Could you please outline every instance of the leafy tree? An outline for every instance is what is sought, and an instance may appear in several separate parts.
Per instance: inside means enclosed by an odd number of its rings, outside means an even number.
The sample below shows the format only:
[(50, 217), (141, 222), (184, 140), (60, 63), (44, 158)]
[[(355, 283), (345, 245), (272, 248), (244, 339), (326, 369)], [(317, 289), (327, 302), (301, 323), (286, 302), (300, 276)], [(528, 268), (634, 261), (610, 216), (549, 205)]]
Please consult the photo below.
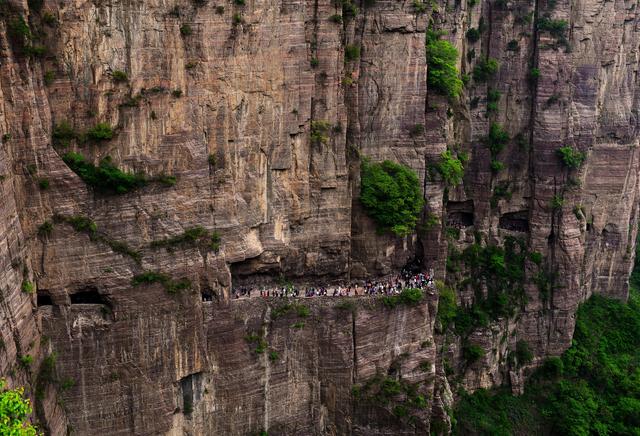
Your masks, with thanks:
[(464, 173), (464, 168), (460, 159), (452, 155), (451, 151), (447, 150), (441, 154), (441, 161), (435, 166), (447, 185), (454, 186), (459, 185), (462, 181)]
[(558, 158), (559, 157), (564, 165), (565, 166), (571, 169), (577, 169), (581, 167), (583, 163), (586, 158), (586, 154), (577, 150), (575, 150), (569, 146), (562, 146), (557, 151)]
[(96, 191), (108, 194), (123, 194), (144, 186), (148, 181), (143, 175), (124, 172), (116, 167), (108, 156), (100, 161), (100, 163), (97, 167), (91, 163), (86, 161), (80, 153), (70, 152), (63, 155), (63, 161), (87, 184), (93, 187)]
[(403, 165), (387, 160), (380, 163), (372, 163), (365, 159), (362, 163), (361, 174), (361, 193), (360, 200), (368, 214), (375, 220), (380, 230), (384, 231), (389, 230), (400, 236), (408, 235), (415, 227), (418, 217), (422, 210), (424, 203), (419, 180), (414, 171)]
[(0, 434), (12, 436), (34, 436), (38, 434), (37, 430), (28, 420), (29, 416), (32, 412), (32, 408), (29, 399), (24, 398), (24, 388), (8, 389), (5, 387), (6, 383), (5, 379), (0, 379)]
[(500, 124), (493, 122), (495, 123), (491, 123), (489, 133), (482, 141), (489, 149), (491, 153), (491, 156), (495, 158), (498, 154), (502, 151), (509, 141), (509, 137), (508, 133), (504, 130)]
[(459, 76), (459, 72), (456, 67), (457, 60), (459, 56), (457, 49), (448, 41), (439, 39), (439, 34), (430, 31), (427, 35), (427, 54), (428, 74), (427, 78), (428, 86), (432, 88), (437, 92), (452, 98), (457, 98), (462, 91), (463, 82)]
[(473, 73), (473, 77), (475, 81), (482, 82), (486, 82), (490, 78), (495, 75), (498, 70), (499, 66), (497, 60), (492, 58), (487, 58), (489, 59), (484, 59), (478, 62), (474, 68)]

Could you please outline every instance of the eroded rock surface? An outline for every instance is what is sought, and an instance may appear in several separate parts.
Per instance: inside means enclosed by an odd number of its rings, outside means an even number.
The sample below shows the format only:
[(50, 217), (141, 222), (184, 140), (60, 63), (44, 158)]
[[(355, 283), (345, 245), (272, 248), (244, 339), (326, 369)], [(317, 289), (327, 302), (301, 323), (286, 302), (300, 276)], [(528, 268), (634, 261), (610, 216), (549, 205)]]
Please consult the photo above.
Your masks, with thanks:
[[(12, 383), (29, 386), (42, 427), (56, 436), (72, 428), (78, 434), (245, 434), (268, 429), (270, 434), (396, 434), (448, 430), (450, 423), (447, 411), (459, 386), (469, 390), (507, 383), (520, 390), (527, 366), (514, 366), (510, 357), (519, 341), (527, 341), (534, 357), (529, 367), (569, 346), (578, 304), (594, 292), (626, 299), (637, 225), (638, 191), (638, 17), (635, 3), (597, 1), (434, 3), (421, 8), (409, 1), (364, 2), (352, 19), (331, 1), (247, 1), (245, 5), (196, 1), (42, 2), (9, 0), (1, 5), (0, 32), (0, 335), (0, 373)], [(266, 301), (228, 301), (232, 281), (282, 277), (315, 282), (389, 274), (415, 257), (444, 280), (452, 281), (446, 257), (473, 244), (477, 234), (484, 243), (502, 245), (507, 236), (523, 239), (529, 252), (541, 253), (542, 265), (526, 260), (525, 300), (511, 316), (494, 320), (463, 338), (440, 331), (435, 296), (417, 307), (388, 309), (373, 301), (359, 300), (355, 311), (337, 308), (337, 301), (312, 301), (308, 319), (272, 318)], [(359, 157), (396, 160), (414, 169), (424, 184), (426, 211), (417, 233), (402, 239), (378, 234), (359, 204)], [(156, 182), (126, 195), (95, 194), (60, 158), (71, 149), (96, 163), (108, 155), (122, 169), (146, 173), (149, 177), (176, 176), (175, 185)], [(460, 50), (459, 69), (470, 78), (459, 101), (451, 102), (427, 88), (426, 34), (429, 24)], [(428, 403), (412, 424), (396, 419), (387, 408), (356, 400), (352, 389), (378, 376), (418, 383)], [(430, 169), (447, 147), (469, 153), (463, 186), (446, 188)], [(187, 245), (164, 247), (153, 243), (176, 236), (195, 225), (220, 234), (219, 250)], [(116, 127), (112, 140), (54, 142), (53, 128), (67, 121), (78, 137), (101, 121)], [(159, 284), (132, 286), (133, 276), (152, 270), (192, 283), (189, 290), (171, 296)], [(492, 122), (501, 124), (512, 139), (498, 157), (506, 168), (492, 172), (490, 151), (482, 144)], [(564, 168), (556, 153), (565, 144), (584, 152), (587, 158), (579, 170)], [(500, 69), (485, 83), (472, 79), (474, 66), (488, 57), (497, 59)], [(78, 215), (95, 221), (97, 232), (75, 229), (68, 219)], [(245, 336), (259, 331), (270, 347), (259, 355)], [(469, 306), (484, 289), (458, 290), (457, 303)], [(543, 29), (541, 19), (567, 21), (561, 36)], [(42, 364), (56, 352), (56, 377), (45, 380)], [(471, 343), (485, 352), (470, 365), (462, 356)], [(500, 90), (497, 107), (487, 111), (488, 90)], [(535, 281), (542, 270), (551, 284), (546, 294)], [(483, 29), (476, 43), (464, 36), (470, 28)], [(20, 17), (30, 26), (30, 37), (17, 31)], [(359, 57), (344, 61), (348, 47), (359, 47)]]

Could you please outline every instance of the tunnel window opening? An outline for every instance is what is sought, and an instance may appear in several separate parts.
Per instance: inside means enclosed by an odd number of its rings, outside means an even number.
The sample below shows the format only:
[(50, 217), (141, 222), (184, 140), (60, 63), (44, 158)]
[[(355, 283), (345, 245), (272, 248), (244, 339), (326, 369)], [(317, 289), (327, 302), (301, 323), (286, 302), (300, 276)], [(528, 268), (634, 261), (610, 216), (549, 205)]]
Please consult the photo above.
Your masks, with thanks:
[(472, 200), (459, 202), (451, 201), (447, 203), (447, 210), (446, 225), (449, 227), (460, 228), (458, 229), (474, 226), (474, 205)]
[(53, 302), (50, 295), (49, 295), (48, 291), (40, 290), (37, 293), (37, 305), (38, 307), (45, 306), (52, 306)]
[(201, 292), (202, 301), (205, 302), (209, 302), (213, 301), (214, 296), (214, 292), (210, 290), (205, 290)]
[(109, 305), (109, 302), (98, 292), (97, 288), (93, 287), (89, 287), (81, 290), (70, 295), (71, 304), (88, 304)]
[(525, 233), (529, 231), (529, 224), (528, 217), (529, 213), (527, 210), (515, 212), (506, 213), (501, 216), (499, 220), (499, 228), (506, 230)]
[(197, 374), (192, 374), (185, 377), (180, 380), (180, 384), (182, 396), (182, 411), (184, 415), (191, 415), (197, 402), (201, 399), (202, 393), (201, 391), (202, 387), (202, 373), (195, 373)]

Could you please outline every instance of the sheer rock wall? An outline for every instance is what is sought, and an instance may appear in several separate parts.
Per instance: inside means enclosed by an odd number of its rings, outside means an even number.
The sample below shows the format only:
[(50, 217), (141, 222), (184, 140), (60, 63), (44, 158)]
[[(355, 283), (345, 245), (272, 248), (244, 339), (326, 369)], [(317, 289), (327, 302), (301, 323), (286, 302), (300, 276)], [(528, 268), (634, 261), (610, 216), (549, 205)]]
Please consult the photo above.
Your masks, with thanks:
[[(30, 386), (39, 422), (53, 434), (64, 434), (68, 426), (80, 434), (242, 434), (268, 428), (272, 434), (379, 434), (447, 429), (452, 384), (472, 389), (510, 382), (517, 391), (525, 373), (508, 365), (508, 356), (518, 340), (527, 340), (538, 364), (546, 355), (558, 355), (570, 344), (577, 305), (594, 292), (625, 299), (636, 237), (638, 180), (637, 124), (638, 20), (635, 3), (586, 1), (445, 3), (431, 4), (420, 14), (413, 3), (381, 0), (361, 5), (356, 18), (335, 22), (342, 9), (329, 1), (247, 1), (245, 5), (192, 1), (45, 1), (39, 11), (32, 1), (4, 1), (0, 21), (0, 216), (0, 373), (12, 383)], [(526, 303), (514, 316), (473, 331), (467, 340), (485, 349), (485, 355), (470, 366), (462, 360), (462, 340), (438, 332), (434, 296), (416, 308), (389, 309), (362, 301), (354, 315), (322, 302), (312, 302), (311, 319), (299, 330), (281, 320), (271, 320), (265, 301), (228, 302), (231, 282), (280, 276), (323, 282), (338, 278), (375, 276), (393, 271), (415, 256), (444, 279), (448, 246), (463, 248), (473, 242), (475, 231), (488, 243), (500, 243), (509, 235), (525, 238), (529, 250), (540, 252), (555, 282), (550, 296), (544, 299), (533, 280), (535, 265), (527, 263)], [(427, 216), (436, 215), (441, 223), (402, 239), (379, 234), (358, 203), (360, 156), (398, 161), (414, 169), (424, 184)], [(429, 22), (460, 50), (459, 70), (470, 75), (480, 59), (494, 57), (501, 67), (485, 84), (471, 78), (459, 100), (451, 103), (426, 87), (425, 35)], [(421, 383), (429, 405), (416, 427), (401, 427), (381, 409), (354, 401), (351, 388), (380, 373), (397, 375), (398, 365), (403, 379)], [(60, 159), (66, 150), (76, 150), (95, 162), (109, 155), (122, 169), (178, 178), (173, 187), (155, 182), (130, 194), (105, 196), (93, 192)], [(463, 186), (447, 189), (427, 171), (443, 151), (454, 146), (469, 153)], [(169, 251), (151, 244), (198, 225), (221, 233), (219, 251), (179, 246)], [(52, 128), (65, 120), (80, 134), (102, 121), (116, 127), (113, 140), (53, 146)], [(193, 290), (171, 297), (157, 285), (132, 287), (131, 277), (144, 271), (157, 271), (191, 281)], [(513, 139), (499, 157), (506, 169), (492, 173), (489, 150), (481, 143), (491, 122), (499, 122)], [(251, 350), (244, 336), (261, 328), (279, 357), (273, 362)], [(569, 144), (588, 155), (580, 170), (564, 169), (555, 150)], [(456, 241), (448, 240), (444, 229), (450, 216), (463, 210), (471, 220)], [(97, 225), (98, 238), (53, 217), (89, 216)], [(544, 17), (569, 23), (563, 39), (539, 28)], [(50, 353), (57, 353), (56, 382), (43, 380), (41, 366)], [(16, 23), (21, 15), (31, 28), (31, 39), (16, 36)], [(499, 89), (498, 110), (487, 113), (487, 90)], [(76, 293), (87, 292), (100, 300), (91, 304), (71, 304)], [(477, 43), (464, 37), (468, 29), (484, 27)], [(359, 57), (345, 62), (345, 48), (359, 46)], [(29, 55), (27, 45), (47, 47), (45, 56)], [(139, 260), (117, 249), (119, 242), (140, 253)], [(22, 290), (26, 282), (37, 284), (39, 297)], [(474, 296), (460, 291), (457, 302), (468, 305)], [(191, 413), (184, 413), (185, 391), (193, 401)], [(125, 71), (127, 81), (114, 81), (114, 71)], [(220, 302), (202, 302), (202, 295), (216, 295)], [(54, 223), (50, 233), (40, 229), (45, 220)], [(494, 196), (502, 185), (509, 195)]]

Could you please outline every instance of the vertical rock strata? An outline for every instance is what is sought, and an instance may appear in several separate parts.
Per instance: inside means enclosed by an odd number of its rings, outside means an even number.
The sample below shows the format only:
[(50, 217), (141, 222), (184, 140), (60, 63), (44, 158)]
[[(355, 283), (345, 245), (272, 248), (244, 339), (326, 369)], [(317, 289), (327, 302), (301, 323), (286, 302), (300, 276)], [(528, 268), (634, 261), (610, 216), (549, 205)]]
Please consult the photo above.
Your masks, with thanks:
[[(0, 370), (11, 384), (26, 385), (35, 401), (37, 420), (52, 434), (211, 434), (249, 434), (269, 429), (269, 434), (407, 434), (446, 431), (452, 391), (507, 384), (520, 390), (527, 369), (570, 345), (577, 305), (593, 293), (626, 299), (637, 226), (638, 190), (638, 22), (636, 5), (628, 2), (493, 1), (422, 4), (382, 0), (360, 4), (354, 18), (330, 1), (256, 1), (219, 3), (196, 1), (45, 2), (37, 11), (35, 2), (8, 0), (0, 8)], [(230, 283), (281, 276), (319, 282), (388, 274), (415, 257), (453, 287), (456, 283), (446, 258), (479, 240), (491, 245), (503, 246), (507, 237), (521, 238), (528, 253), (539, 253), (542, 261), (525, 260), (525, 298), (512, 316), (492, 320), (462, 338), (443, 331), (437, 319), (437, 294), (417, 305), (389, 308), (376, 301), (306, 301), (308, 316), (282, 310), (280, 302), (229, 300)], [(413, 168), (424, 185), (426, 208), (418, 233), (402, 239), (378, 234), (359, 204), (360, 156), (376, 160), (391, 159)], [(431, 26), (459, 49), (459, 69), (469, 79), (459, 100), (451, 102), (427, 88), (426, 31)], [(122, 170), (146, 174), (149, 184), (123, 196), (95, 193), (61, 159), (70, 150), (97, 164), (107, 156)], [(446, 188), (431, 168), (447, 148), (468, 153), (463, 185)], [(159, 283), (132, 285), (133, 277), (147, 271), (160, 272), (175, 281), (189, 280), (190, 288), (172, 295)], [(220, 234), (220, 247), (166, 241), (198, 226)], [(400, 375), (402, 392), (391, 403), (377, 403), (371, 391)], [(504, 128), (511, 140), (495, 157), (484, 144), (493, 122)], [(567, 168), (557, 156), (561, 146), (569, 146), (587, 156), (580, 168)], [(520, 341), (526, 341), (535, 358), (529, 365), (514, 365), (511, 356)], [(481, 82), (472, 71), (491, 57), (500, 64), (496, 74)], [(487, 289), (458, 288), (457, 303), (468, 306)], [(93, 139), (86, 133), (100, 122), (114, 127), (112, 139)], [(427, 404), (398, 419), (400, 407), (418, 394)], [(471, 344), (485, 352), (472, 363), (462, 357)], [(491, 171), (491, 159), (503, 162), (504, 169)], [(479, 29), (477, 41), (467, 36), (469, 29)], [(493, 91), (501, 92), (497, 102), (487, 101)], [(55, 359), (54, 377), (45, 368)]]

